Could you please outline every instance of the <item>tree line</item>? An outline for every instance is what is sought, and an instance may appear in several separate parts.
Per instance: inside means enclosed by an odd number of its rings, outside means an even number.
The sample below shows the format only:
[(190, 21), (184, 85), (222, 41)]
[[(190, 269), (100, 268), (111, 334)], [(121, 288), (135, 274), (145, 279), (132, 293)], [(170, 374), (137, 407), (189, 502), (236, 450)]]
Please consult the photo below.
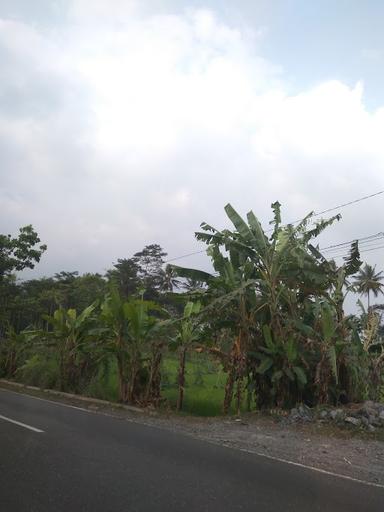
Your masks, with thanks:
[[(214, 271), (208, 272), (164, 264), (165, 252), (158, 244), (149, 245), (128, 259), (119, 259), (105, 275), (62, 272), (51, 277), (18, 282), (13, 272), (36, 264), (46, 249), (31, 226), (21, 228), (19, 237), (0, 236), (0, 372), (2, 376), (81, 393), (93, 379), (103, 382), (103, 376), (112, 370), (116, 372), (119, 401), (135, 404), (159, 406), (162, 402), (162, 371), (164, 358), (172, 354), (178, 359), (178, 410), (183, 406), (187, 354), (193, 352), (218, 362), (226, 374), (223, 407), (225, 414), (233, 407), (288, 407), (298, 402), (314, 405), (384, 398), (384, 347), (381, 320), (382, 306), (370, 305), (369, 296), (383, 293), (383, 275), (361, 261), (357, 240), (351, 244), (349, 254), (340, 265), (323, 255), (315, 242), (322, 232), (340, 219), (338, 215), (326, 220), (315, 221), (311, 213), (296, 225), (284, 225), (281, 220), (280, 203), (272, 204), (271, 230), (265, 231), (252, 211), (243, 219), (230, 204), (224, 208), (233, 228), (220, 230), (204, 222), (195, 237), (205, 244)], [(345, 314), (344, 308), (345, 296), (352, 291), (368, 295), (368, 308), (359, 301), (360, 315)]]

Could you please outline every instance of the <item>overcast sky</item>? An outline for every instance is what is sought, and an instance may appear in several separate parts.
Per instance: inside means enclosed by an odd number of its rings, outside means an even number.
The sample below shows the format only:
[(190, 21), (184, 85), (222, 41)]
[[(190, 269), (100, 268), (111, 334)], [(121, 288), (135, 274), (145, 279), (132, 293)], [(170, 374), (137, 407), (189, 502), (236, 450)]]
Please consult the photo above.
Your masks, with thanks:
[[(244, 215), (251, 208), (267, 226), (272, 201), (282, 202), (284, 221), (293, 221), (312, 210), (319, 211), (384, 189), (384, 30), (384, 1), (326, 0), (315, 2), (304, 0), (211, 0), (201, 1), (161, 0), (0, 0), (0, 233), (15, 233), (20, 226), (32, 223), (49, 249), (31, 276), (71, 270), (104, 272), (118, 258), (129, 257), (148, 243), (160, 243), (172, 258), (201, 248), (192, 235), (202, 220), (222, 228), (226, 223), (223, 207), (228, 201)], [(384, 230), (383, 195), (340, 210), (344, 218), (320, 240), (321, 244), (338, 243)], [(207, 267), (205, 254), (179, 260), (186, 266)], [(383, 269), (383, 249), (364, 253), (368, 261)]]

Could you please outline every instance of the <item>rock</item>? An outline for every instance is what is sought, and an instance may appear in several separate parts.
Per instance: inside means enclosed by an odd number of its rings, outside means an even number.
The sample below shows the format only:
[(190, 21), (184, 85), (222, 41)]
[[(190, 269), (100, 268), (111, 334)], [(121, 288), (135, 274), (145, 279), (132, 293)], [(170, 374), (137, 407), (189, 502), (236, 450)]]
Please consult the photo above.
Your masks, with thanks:
[(368, 427), (368, 431), (371, 432), (375, 432), (376, 430), (376, 428), (372, 425), (369, 424)]
[(367, 417), (363, 416), (362, 415), (361, 420), (362, 424), (367, 427), (368, 427), (369, 423), (369, 421)]
[(329, 415), (327, 410), (322, 410), (321, 412), (320, 410), (319, 417), (322, 419), (327, 419)]
[(380, 419), (383, 423), (384, 421), (384, 408), (379, 414), (379, 421)]
[(368, 417), (372, 416), (373, 417), (377, 415), (377, 411), (375, 409), (371, 408), (363, 407), (359, 412), (360, 415)]
[(365, 415), (367, 417), (373, 416), (373, 417), (377, 415), (378, 411), (374, 402), (372, 401), (365, 401), (359, 412), (361, 415)]
[(311, 421), (313, 417), (313, 414), (310, 408), (307, 406), (303, 404), (298, 407), (298, 412), (301, 418), (305, 421)]
[(374, 426), (375, 427), (379, 427), (383, 425), (383, 424), (382, 420), (380, 420), (378, 415), (369, 415), (368, 418), (369, 424)]
[(329, 412), (329, 416), (330, 416), (332, 420), (337, 421), (341, 421), (344, 417), (345, 416), (343, 410), (339, 409), (334, 409)]
[(351, 416), (347, 416), (344, 420), (344, 422), (351, 424), (355, 426), (360, 426), (361, 422), (361, 420), (357, 418)]
[(307, 406), (303, 404), (302, 404), (297, 407), (290, 410), (290, 413), (288, 419), (289, 422), (308, 422), (313, 420), (313, 414), (311, 409)]

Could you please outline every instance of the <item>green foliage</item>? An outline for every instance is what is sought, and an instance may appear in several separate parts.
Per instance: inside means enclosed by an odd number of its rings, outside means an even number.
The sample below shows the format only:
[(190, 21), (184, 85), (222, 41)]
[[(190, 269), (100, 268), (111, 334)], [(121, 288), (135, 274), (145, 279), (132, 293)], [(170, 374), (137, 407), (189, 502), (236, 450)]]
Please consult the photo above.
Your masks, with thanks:
[(5, 377), (12, 378), (23, 363), (28, 352), (28, 340), (25, 333), (17, 333), (12, 326), (9, 326), (6, 333), (6, 337), (0, 340), (0, 375)]
[(153, 394), (158, 394), (155, 388), (154, 379), (158, 379), (158, 372), (159, 358), (154, 357), (150, 369), (145, 363), (144, 352), (151, 350), (151, 342), (159, 324), (159, 319), (154, 314), (162, 315), (166, 312), (156, 303), (142, 299), (132, 299), (125, 301), (121, 296), (117, 288), (112, 286), (108, 295), (102, 304), (100, 317), (104, 342), (103, 346), (105, 353), (114, 354), (117, 364), (119, 388), (119, 400), (132, 403), (150, 401)]
[(55, 388), (60, 387), (58, 361), (53, 357), (48, 358), (40, 354), (35, 354), (28, 359), (27, 359), (23, 365), (19, 367), (16, 373), (16, 378), (22, 382), (31, 385), (43, 388)]
[(35, 247), (40, 243), (40, 239), (31, 224), (19, 229), (19, 234), (17, 238), (14, 238), (10, 235), (4, 235), (0, 234), (0, 284), (4, 276), (8, 275), (14, 271), (19, 271), (28, 268), (34, 268), (35, 263), (39, 262), (42, 255), (46, 249), (46, 245), (42, 245)]
[(177, 324), (176, 329), (176, 334), (170, 341), (170, 345), (174, 350), (178, 350), (179, 356), (178, 381), (178, 392), (177, 409), (180, 410), (182, 409), (184, 394), (184, 389), (186, 385), (185, 378), (185, 364), (188, 350), (192, 348), (193, 343), (201, 340), (201, 331), (197, 315), (200, 313), (201, 307), (200, 301), (195, 303), (188, 301), (184, 308), (183, 315)]
[[(268, 237), (254, 213), (249, 211), (246, 222), (229, 203), (224, 209), (234, 227), (234, 231), (227, 229), (220, 231), (205, 222), (201, 224), (203, 231), (196, 233), (196, 238), (209, 246), (207, 252), (218, 275), (202, 275), (190, 269), (174, 268), (180, 276), (204, 279), (208, 287), (206, 293), (208, 303), (205, 309), (207, 320), (218, 328), (226, 326), (232, 331), (233, 341), (224, 351), (218, 346), (214, 352), (220, 354), (228, 376), (223, 410), (228, 410), (235, 388), (239, 405), (244, 380), (251, 381), (260, 406), (288, 405), (304, 398), (311, 404), (337, 398), (342, 391), (339, 379), (339, 367), (347, 359), (346, 346), (351, 334), (343, 311), (344, 289), (347, 285), (346, 277), (356, 272), (361, 264), (357, 242), (352, 243), (350, 255), (339, 269), (333, 261), (328, 261), (312, 243), (333, 222), (340, 220), (340, 215), (314, 222), (311, 213), (296, 226), (281, 224), (280, 204), (276, 202), (273, 206), (272, 234)], [(348, 379), (344, 379), (343, 385), (347, 384)]]
[(118, 288), (121, 295), (126, 299), (131, 296), (137, 294), (140, 287), (140, 280), (138, 276), (139, 271), (139, 267), (136, 261), (132, 259), (118, 259), (118, 263), (114, 264), (114, 269), (107, 271), (107, 279)]
[(381, 282), (384, 278), (383, 272), (376, 273), (375, 267), (373, 267), (369, 264), (365, 264), (363, 268), (359, 272), (355, 280), (355, 286), (358, 292), (363, 295), (367, 295), (368, 301), (368, 310), (370, 307), (370, 296), (371, 292), (376, 298), (380, 294), (384, 294), (384, 283)]
[(213, 271), (209, 272), (163, 264), (166, 254), (158, 244), (150, 244), (130, 258), (120, 259), (106, 275), (61, 272), (52, 277), (17, 283), (10, 272), (35, 264), (46, 247), (33, 248), (39, 241), (32, 227), (22, 228), (19, 238), (1, 237), (0, 242), (5, 248), (0, 268), (0, 374), (39, 386), (57, 387), (111, 400), (159, 406), (164, 398), (172, 405), (191, 413), (217, 414), (221, 411), (239, 413), (256, 405), (260, 408), (289, 407), (301, 400), (311, 405), (349, 400), (379, 399), (384, 388), (384, 348), (380, 306), (363, 308), (360, 316), (345, 316), (343, 304), (346, 294), (357, 289), (361, 294), (379, 295), (382, 291), (382, 273), (366, 265), (352, 282), (361, 265), (358, 243), (353, 241), (349, 254), (341, 266), (326, 258), (319, 249), (316, 240), (323, 231), (340, 219), (340, 215), (315, 221), (312, 212), (296, 225), (282, 225), (280, 202), (272, 203), (271, 229), (265, 232), (252, 210), (243, 218), (229, 203), (224, 209), (233, 228), (220, 230), (204, 222), (195, 237), (206, 244)]

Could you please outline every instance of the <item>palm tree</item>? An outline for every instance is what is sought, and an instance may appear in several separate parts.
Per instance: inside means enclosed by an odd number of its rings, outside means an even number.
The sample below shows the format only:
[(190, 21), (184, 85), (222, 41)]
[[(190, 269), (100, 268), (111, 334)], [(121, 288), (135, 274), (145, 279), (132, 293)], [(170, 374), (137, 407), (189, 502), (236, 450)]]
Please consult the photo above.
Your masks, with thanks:
[(368, 312), (370, 308), (370, 293), (372, 292), (375, 298), (381, 293), (384, 294), (383, 290), (384, 288), (384, 284), (380, 281), (384, 281), (384, 277), (383, 272), (375, 272), (377, 267), (373, 267), (369, 264), (365, 264), (365, 265), (359, 272), (356, 278), (355, 283), (357, 289), (359, 293), (363, 295), (367, 295), (368, 303)]
[(174, 270), (170, 265), (167, 265), (164, 272), (163, 271), (162, 282), (161, 287), (162, 291), (169, 292), (173, 292), (173, 290), (179, 288), (180, 284), (181, 284), (180, 280), (178, 280)]

